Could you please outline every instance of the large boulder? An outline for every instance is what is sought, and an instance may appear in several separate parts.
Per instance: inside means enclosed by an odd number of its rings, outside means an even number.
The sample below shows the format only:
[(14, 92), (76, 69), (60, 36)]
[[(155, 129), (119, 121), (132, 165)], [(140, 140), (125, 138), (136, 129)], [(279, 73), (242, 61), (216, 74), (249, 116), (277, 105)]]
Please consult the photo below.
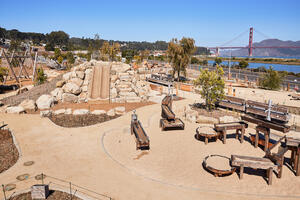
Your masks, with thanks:
[(68, 72), (63, 75), (63, 80), (67, 82), (67, 81), (71, 79), (72, 75), (72, 72)]
[(75, 84), (80, 87), (83, 85), (83, 80), (79, 78), (75, 77), (77, 78), (72, 78), (70, 81), (70, 82)]
[(123, 106), (118, 106), (120, 107), (116, 107), (115, 110), (115, 114), (120, 115), (126, 114), (125, 113), (125, 107)]
[(75, 74), (76, 72), (76, 77), (77, 77), (83, 80), (85, 76), (85, 72), (81, 71), (76, 71)]
[(19, 106), (14, 106), (6, 108), (6, 113), (17, 114), (24, 113), (25, 111), (25, 109), (23, 107)]
[(78, 101), (78, 96), (77, 96), (73, 94), (68, 93), (64, 93), (62, 96), (62, 102), (65, 103), (77, 103)]
[(61, 88), (57, 88), (50, 92), (50, 94), (58, 101), (60, 101), (62, 99), (63, 89)]
[(36, 104), (39, 110), (40, 109), (48, 109), (53, 105), (55, 101), (54, 97), (53, 97), (50, 95), (43, 95), (41, 96), (37, 99)]
[(23, 107), (25, 110), (36, 110), (36, 105), (34, 100), (26, 99), (20, 103), (19, 106)]
[(70, 83), (65, 84), (63, 87), (63, 89), (65, 93), (69, 93), (72, 94), (77, 95), (81, 93), (81, 89), (80, 86), (77, 85), (77, 84), (69, 82)]
[(98, 115), (106, 114), (106, 111), (104, 110), (95, 110), (91, 112), (91, 114)]
[(83, 115), (91, 113), (88, 111), (90, 110), (85, 109), (78, 109), (73, 111), (73, 115)]
[(195, 123), (197, 120), (198, 112), (194, 110), (188, 110), (186, 113), (186, 120), (192, 123)]
[(204, 115), (199, 115), (196, 122), (198, 123), (209, 124), (214, 124), (219, 123), (219, 120), (215, 118), (211, 117), (203, 116)]

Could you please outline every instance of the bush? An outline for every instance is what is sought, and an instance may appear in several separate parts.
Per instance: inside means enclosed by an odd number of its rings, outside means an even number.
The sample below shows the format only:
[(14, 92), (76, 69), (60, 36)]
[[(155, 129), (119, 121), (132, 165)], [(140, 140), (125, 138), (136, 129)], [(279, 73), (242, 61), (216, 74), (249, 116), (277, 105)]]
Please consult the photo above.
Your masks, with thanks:
[(260, 80), (259, 85), (264, 88), (267, 89), (272, 90), (276, 90), (280, 89), (281, 84), (283, 79), (286, 75), (288, 73), (279, 73), (276, 71), (271, 67), (270, 67)]
[(35, 84), (38, 85), (43, 84), (47, 79), (47, 77), (45, 73), (44, 72), (43, 68), (39, 68), (38, 67), (36, 76), (35, 80)]
[(0, 67), (0, 81), (3, 82), (4, 81), (4, 77), (7, 76), (8, 72), (8, 69), (5, 67)]
[(206, 108), (210, 110), (214, 108), (215, 104), (215, 102), (224, 98), (224, 93), (225, 83), (222, 77), (224, 73), (222, 68), (217, 65), (216, 66), (216, 70), (212, 71), (210, 71), (207, 69), (203, 70), (202, 68), (201, 71), (200, 76), (194, 81), (194, 85), (199, 86), (201, 86), (201, 92), (200, 90), (201, 97), (205, 99), (206, 104)]

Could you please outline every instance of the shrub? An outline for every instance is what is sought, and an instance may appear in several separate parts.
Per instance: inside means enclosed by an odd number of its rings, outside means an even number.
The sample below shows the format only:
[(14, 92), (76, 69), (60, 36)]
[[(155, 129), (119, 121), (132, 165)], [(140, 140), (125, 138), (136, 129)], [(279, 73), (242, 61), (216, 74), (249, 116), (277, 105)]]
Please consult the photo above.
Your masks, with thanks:
[(45, 73), (44, 72), (43, 68), (39, 68), (38, 67), (36, 76), (35, 80), (35, 84), (38, 85), (43, 84), (47, 79), (47, 77)]
[(8, 72), (8, 69), (5, 67), (0, 67), (0, 81), (3, 82), (4, 81), (4, 77), (7, 76)]
[(201, 93), (202, 98), (204, 98), (206, 103), (206, 108), (210, 110), (214, 108), (216, 101), (223, 99), (225, 94), (224, 90), (225, 86), (225, 83), (223, 79), (223, 75), (224, 73), (222, 68), (217, 65), (216, 66), (216, 70), (212, 71), (207, 70), (206, 68), (205, 70), (201, 69), (201, 72), (198, 78), (194, 81), (194, 85), (199, 86), (201, 86), (200, 95)]
[(266, 89), (272, 90), (276, 90), (280, 89), (281, 84), (283, 79), (286, 75), (286, 73), (279, 73), (276, 71), (270, 66), (270, 67), (260, 80), (259, 85), (262, 87)]

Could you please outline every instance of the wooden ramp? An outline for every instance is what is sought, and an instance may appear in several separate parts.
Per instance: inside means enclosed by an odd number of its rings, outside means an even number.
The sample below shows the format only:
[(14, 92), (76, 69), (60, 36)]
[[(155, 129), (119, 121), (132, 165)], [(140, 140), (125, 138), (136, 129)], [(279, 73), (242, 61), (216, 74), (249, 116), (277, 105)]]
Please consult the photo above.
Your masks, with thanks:
[(110, 64), (106, 63), (102, 63), (93, 67), (93, 70), (91, 82), (90, 81), (88, 93), (89, 100), (109, 100), (110, 86)]

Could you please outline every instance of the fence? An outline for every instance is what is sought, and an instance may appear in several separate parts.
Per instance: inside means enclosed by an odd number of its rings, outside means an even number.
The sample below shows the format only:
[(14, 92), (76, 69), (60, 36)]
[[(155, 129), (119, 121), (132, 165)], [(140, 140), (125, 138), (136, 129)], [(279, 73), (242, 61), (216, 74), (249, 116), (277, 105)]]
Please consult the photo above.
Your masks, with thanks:
[(49, 186), (49, 190), (58, 191), (64, 192), (68, 194), (70, 200), (75, 197), (80, 198), (84, 200), (112, 200), (113, 198), (105, 194), (102, 194), (92, 190), (76, 184), (69, 181), (58, 178), (41, 173), (35, 176), (29, 177), (29, 175), (25, 176), (25, 180), (19, 180), (11, 182), (6, 184), (2, 184), (2, 190), (4, 198), (4, 200), (9, 200), (14, 197), (24, 193), (30, 192), (31, 185), (32, 186), (36, 184), (45, 184)]

